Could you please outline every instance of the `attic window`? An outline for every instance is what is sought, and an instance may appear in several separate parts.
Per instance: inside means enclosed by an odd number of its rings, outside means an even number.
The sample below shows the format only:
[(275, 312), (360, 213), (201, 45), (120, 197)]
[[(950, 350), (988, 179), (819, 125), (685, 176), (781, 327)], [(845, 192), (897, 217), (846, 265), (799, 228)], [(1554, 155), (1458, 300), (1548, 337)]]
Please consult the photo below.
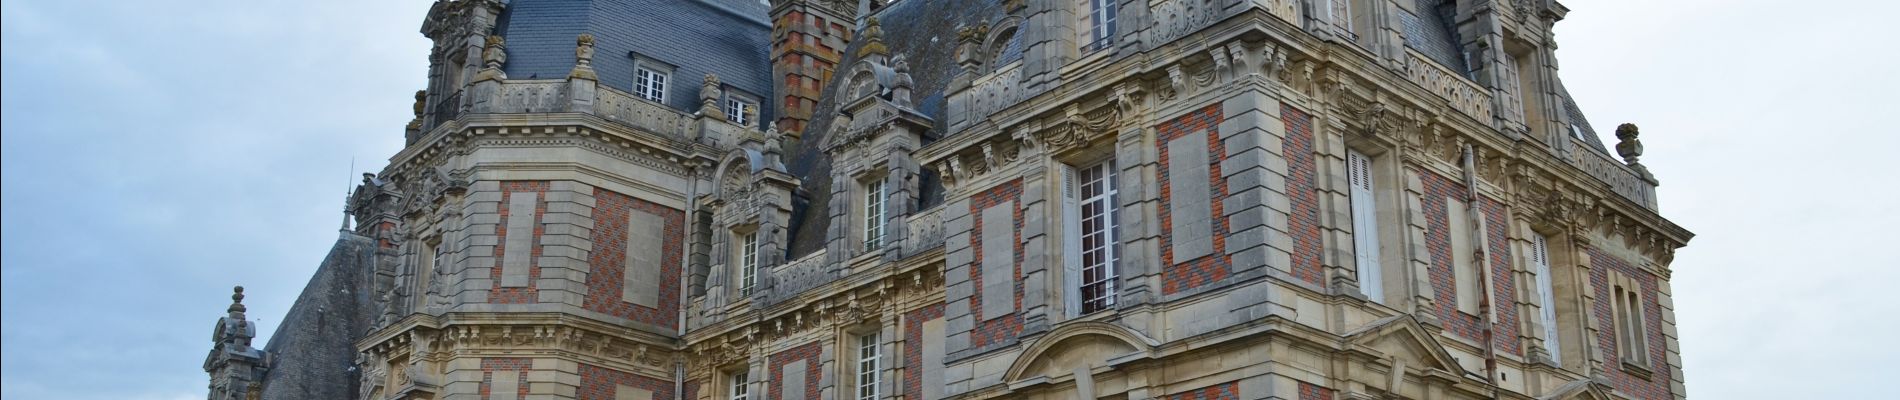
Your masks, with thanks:
[(1573, 137), (1578, 140), (1585, 140), (1585, 133), (1580, 129), (1579, 125), (1575, 124), (1571, 124), (1569, 127)]

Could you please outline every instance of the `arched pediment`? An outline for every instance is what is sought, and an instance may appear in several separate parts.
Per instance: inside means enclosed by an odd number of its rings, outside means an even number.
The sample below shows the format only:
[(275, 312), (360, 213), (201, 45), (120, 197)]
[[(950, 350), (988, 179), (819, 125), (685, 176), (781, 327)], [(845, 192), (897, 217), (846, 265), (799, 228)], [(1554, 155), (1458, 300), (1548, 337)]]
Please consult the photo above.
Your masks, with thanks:
[(714, 182), (718, 182), (717, 193), (717, 198), (731, 201), (749, 196), (756, 186), (755, 177), (766, 168), (765, 160), (762, 154), (748, 149), (738, 149), (730, 152), (725, 156), (717, 170)]
[(1072, 374), (1077, 368), (1092, 368), (1135, 357), (1152, 357), (1152, 349), (1159, 343), (1129, 329), (1109, 323), (1093, 321), (1087, 321), (1066, 325), (1053, 331), (1039, 339), (1025, 350), (1011, 365), (1004, 376), (1005, 383), (1040, 377), (1054, 377)]
[(1539, 398), (1539, 400), (1614, 400), (1607, 389), (1600, 385), (1588, 380), (1578, 380), (1569, 382)]

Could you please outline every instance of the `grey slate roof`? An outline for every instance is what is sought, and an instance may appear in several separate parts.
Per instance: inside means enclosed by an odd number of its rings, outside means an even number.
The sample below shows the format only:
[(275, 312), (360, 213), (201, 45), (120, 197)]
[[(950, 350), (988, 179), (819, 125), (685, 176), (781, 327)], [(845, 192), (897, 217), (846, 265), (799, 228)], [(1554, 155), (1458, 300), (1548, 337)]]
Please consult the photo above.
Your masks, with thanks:
[[(496, 34), (505, 37), (509, 59), (503, 69), (510, 79), (564, 79), (575, 64), (575, 38), (582, 33), (590, 33), (596, 37), (596, 55), (593, 63), (602, 84), (628, 92), (634, 85), (634, 54), (675, 67), (666, 88), (665, 103), (679, 110), (696, 111), (701, 80), (706, 73), (718, 74), (723, 84), (760, 99), (771, 99), (772, 83), (769, 56), (770, 29), (767, 7), (754, 0), (512, 0), (497, 21)], [(772, 121), (771, 108), (761, 104), (761, 121)]]
[[(1001, 6), (996, 0), (902, 0), (889, 5), (873, 14), (879, 19), (884, 41), (894, 56), (903, 55), (911, 67), (916, 110), (939, 122), (925, 136), (926, 143), (944, 135), (945, 89), (960, 70), (954, 58), (958, 26), (992, 23), (1005, 16)], [(824, 209), (831, 199), (831, 160), (821, 148), (836, 113), (836, 93), (842, 80), (834, 79), (824, 90), (811, 121), (800, 142), (791, 151), (790, 172), (803, 180), (799, 198), (795, 200), (795, 211), (788, 259), (795, 259), (823, 248), (829, 220)], [(927, 172), (920, 183), (921, 193), (920, 210), (942, 202), (941, 187), (933, 172)], [(860, 60), (856, 55), (864, 41), (856, 40), (848, 48), (838, 70), (845, 70)]]
[(374, 262), (376, 247), (371, 238), (345, 233), (335, 244), (271, 337), (264, 349), (271, 357), (271, 367), (264, 377), (261, 398), (266, 400), (345, 399), (358, 397), (359, 372), (355, 369), (355, 341), (364, 337), (380, 310), (374, 309), (370, 290), (375, 271)]

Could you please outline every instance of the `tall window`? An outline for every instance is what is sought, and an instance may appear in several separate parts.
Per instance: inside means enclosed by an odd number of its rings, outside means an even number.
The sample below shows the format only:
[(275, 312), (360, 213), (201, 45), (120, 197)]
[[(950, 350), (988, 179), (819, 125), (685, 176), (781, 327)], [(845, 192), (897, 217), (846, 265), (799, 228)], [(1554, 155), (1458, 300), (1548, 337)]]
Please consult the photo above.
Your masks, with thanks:
[(1347, 156), (1349, 190), (1356, 264), (1360, 290), (1370, 301), (1383, 302), (1384, 298), (1375, 194), (1372, 176), (1372, 158), (1349, 148)]
[(1473, 243), (1476, 228), (1467, 208), (1467, 202), (1449, 198), (1446, 203), (1449, 241), (1450, 246), (1456, 309), (1461, 312), (1472, 315), (1478, 315), (1480, 300), (1484, 297), (1483, 286), (1479, 279), (1481, 275), (1478, 258), (1475, 254), (1477, 244)]
[(657, 102), (665, 102), (665, 93), (668, 77), (665, 73), (644, 67), (638, 67), (635, 88), (635, 95), (645, 99)]
[(741, 234), (739, 253), (739, 288), (742, 296), (750, 296), (756, 284), (757, 272), (759, 263), (758, 244), (756, 232)]
[(1356, 40), (1356, 35), (1353, 35), (1354, 29), (1352, 17), (1352, 0), (1325, 0), (1328, 19), (1335, 26), (1337, 31), (1351, 36), (1351, 38)]
[(1536, 286), (1543, 329), (1545, 338), (1543, 343), (1552, 361), (1561, 363), (1560, 355), (1559, 334), (1557, 322), (1548, 246), (1546, 237), (1532, 231), (1530, 238), (1529, 258), (1533, 271), (1536, 276)]
[(751, 103), (729, 96), (726, 102), (724, 111), (729, 121), (739, 125), (748, 125), (750, 122), (747, 118), (747, 111), (756, 108)]
[(730, 400), (747, 400), (749, 392), (747, 383), (748, 379), (748, 375), (744, 370), (730, 374), (728, 377), (728, 394), (727, 398)]
[(1113, 37), (1116, 31), (1116, 0), (1085, 0), (1088, 5), (1088, 22), (1085, 26), (1086, 30), (1084, 35), (1085, 43), (1082, 47), (1084, 53), (1108, 48), (1113, 42)]
[(1073, 255), (1065, 259), (1065, 279), (1072, 291), (1068, 296), (1072, 316), (1086, 314), (1113, 308), (1116, 303), (1118, 276), (1116, 266), (1120, 253), (1116, 213), (1118, 206), (1115, 201), (1117, 172), (1113, 160), (1066, 170), (1063, 194), (1065, 221), (1065, 245)]
[(879, 395), (879, 365), (881, 358), (879, 343), (879, 333), (873, 332), (858, 337), (858, 356), (856, 374), (857, 382), (857, 391), (856, 400), (876, 400)]
[(1612, 304), (1617, 334), (1618, 353), (1622, 361), (1644, 367), (1648, 366), (1648, 350), (1647, 339), (1640, 292), (1640, 285), (1633, 279), (1616, 272), (1610, 272), (1612, 291)]
[(864, 216), (864, 223), (863, 242), (865, 251), (873, 251), (881, 247), (885, 235), (886, 203), (887, 196), (885, 183), (882, 178), (869, 180), (865, 183)]

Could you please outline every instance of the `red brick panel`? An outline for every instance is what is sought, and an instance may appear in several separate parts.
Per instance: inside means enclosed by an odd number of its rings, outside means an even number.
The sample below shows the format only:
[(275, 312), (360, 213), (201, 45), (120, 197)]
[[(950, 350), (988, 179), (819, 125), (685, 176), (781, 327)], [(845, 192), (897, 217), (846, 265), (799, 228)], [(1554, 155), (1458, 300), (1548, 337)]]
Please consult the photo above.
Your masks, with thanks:
[[(492, 284), (488, 299), (489, 303), (512, 304), (528, 304), (538, 302), (538, 280), (540, 276), (540, 268), (538, 262), (543, 253), (541, 242), (545, 227), (542, 222), (547, 209), (546, 194), (550, 186), (548, 181), (501, 181), (501, 202), (499, 206), (500, 219), (496, 229), (497, 242), (493, 255), (495, 263), (491, 271)], [(506, 240), (499, 240), (507, 235), (507, 218), (515, 212), (533, 212), (534, 230), (530, 249), (506, 249)], [(504, 255), (508, 251), (530, 251), (529, 281), (527, 287), (501, 287), (502, 282)], [(538, 193), (534, 210), (511, 210), (507, 200), (511, 194), (517, 192), (529, 192)]]
[[(1163, 236), (1169, 238), (1160, 244), (1163, 262), (1163, 294), (1170, 294), (1199, 287), (1226, 278), (1231, 272), (1231, 259), (1225, 253), (1225, 241), (1229, 232), (1228, 220), (1224, 216), (1224, 201), (1227, 196), (1227, 184), (1220, 165), (1227, 157), (1216, 127), (1223, 121), (1221, 105), (1217, 103), (1189, 113), (1158, 126), (1159, 163), (1164, 167), (1158, 169), (1162, 205), (1159, 209), (1159, 223)], [(1171, 179), (1210, 179), (1210, 193), (1180, 193), (1184, 196), (1211, 196), (1211, 215), (1214, 219), (1212, 236), (1214, 252), (1210, 255), (1191, 260), (1174, 260), (1171, 206), (1173, 197)], [(1196, 132), (1206, 132), (1210, 164), (1208, 177), (1171, 177), (1167, 167), (1170, 159), (1168, 142)]]
[[(1465, 186), (1428, 170), (1413, 170), (1420, 175), (1424, 188), (1422, 203), (1428, 224), (1427, 246), (1431, 254), (1432, 264), (1429, 271), (1438, 316), (1446, 329), (1454, 334), (1471, 340), (1482, 341), (1483, 334), (1481, 318), (1459, 312), (1457, 308), (1457, 287), (1453, 267), (1448, 215), (1446, 208), (1450, 200), (1469, 201)], [(1497, 303), (1510, 304), (1514, 296), (1508, 235), (1509, 220), (1502, 204), (1491, 199), (1480, 197), (1478, 205), (1480, 214), (1484, 216), (1487, 236), (1485, 245), (1490, 246), (1492, 288)], [(1502, 351), (1522, 355), (1518, 336), (1517, 313), (1514, 307), (1492, 305), (1497, 317), (1493, 327), (1493, 345)]]
[(1175, 394), (1167, 396), (1167, 400), (1239, 400), (1238, 382), (1228, 382)]
[[(645, 376), (586, 364), (579, 364), (579, 372), (581, 377), (577, 395), (578, 400), (616, 400), (618, 386), (622, 385), (650, 391), (653, 395), (653, 399), (636, 399), (640, 400), (672, 400), (674, 388), (671, 380)], [(527, 385), (523, 385), (524, 391)]]
[[(594, 192), (596, 203), (593, 213), (595, 223), (592, 236), (593, 249), (590, 253), (586, 296), (583, 301), (584, 309), (665, 327), (675, 326), (679, 297), (678, 283), (681, 270), (681, 256), (684, 246), (684, 212), (597, 187)], [(627, 226), (629, 212), (643, 212), (659, 216), (665, 221), (663, 251), (659, 289), (660, 308), (653, 308), (634, 304), (621, 297), (626, 267), (626, 243), (632, 227)]]
[[(527, 372), (531, 366), (531, 359), (525, 358), (484, 358), (481, 362), (483, 377), (479, 387), (479, 394), (481, 399), (511, 400), (524, 398), (528, 394), (529, 386), (527, 379)], [(491, 386), (495, 375), (498, 371), (502, 372), (513, 371), (521, 372), (518, 376), (518, 392), (511, 395), (505, 393), (497, 394), (491, 393)]]
[(973, 255), (970, 271), (971, 281), (975, 289), (969, 301), (973, 316), (977, 322), (972, 337), (972, 347), (980, 348), (991, 343), (999, 343), (1018, 337), (1023, 328), (1023, 320), (1020, 313), (993, 319), (982, 314), (982, 291), (984, 287), (981, 267), (983, 260), (981, 237), (984, 230), (980, 216), (984, 209), (1011, 201), (1018, 206), (1012, 212), (1014, 243), (1014, 256), (1012, 278), (1016, 281), (1013, 286), (1014, 310), (1021, 310), (1023, 294), (1022, 281), (1023, 242), (1021, 234), (1024, 221), (1020, 198), (1022, 182), (1018, 179), (1004, 183), (973, 196), (970, 203), (970, 214), (973, 221), (970, 247)]
[(789, 349), (769, 356), (769, 371), (767, 372), (770, 377), (769, 394), (769, 400), (779, 400), (783, 398), (782, 393), (784, 382), (782, 366), (805, 359), (807, 367), (805, 389), (805, 399), (821, 399), (819, 387), (822, 375), (822, 370), (819, 358), (821, 350), (819, 342), (815, 342)]
[(1300, 382), (1299, 387), (1300, 394), (1299, 396), (1300, 400), (1333, 400), (1333, 391), (1329, 389), (1313, 384), (1305, 382)]
[(1319, 209), (1317, 195), (1317, 168), (1314, 156), (1314, 136), (1311, 116), (1295, 107), (1282, 104), (1282, 119), (1285, 124), (1286, 138), (1283, 142), (1283, 154), (1287, 157), (1288, 169), (1287, 189), (1291, 207), (1288, 227), (1294, 247), (1291, 252), (1292, 265), (1291, 270), (1296, 278), (1318, 285), (1323, 285), (1323, 274), (1320, 259), (1323, 244), (1321, 238)]
[(903, 380), (903, 394), (908, 398), (918, 398), (922, 393), (922, 384), (924, 366), (922, 365), (924, 341), (923, 332), (923, 324), (928, 321), (943, 318), (943, 303), (938, 303), (916, 309), (905, 314), (903, 318), (905, 326), (904, 352), (905, 368)]
[[(1659, 292), (1657, 279), (1646, 272), (1624, 260), (1595, 248), (1585, 247), (1592, 263), (1591, 280), (1595, 290), (1595, 302), (1594, 307), (1600, 329), (1598, 333), (1599, 347), (1608, 361), (1605, 373), (1610, 378), (1612, 386), (1618, 390), (1644, 400), (1661, 400), (1674, 398), (1670, 385), (1672, 378), (1666, 364), (1665, 339), (1661, 332), (1661, 308), (1657, 298)], [(1613, 270), (1639, 282), (1644, 312), (1644, 333), (1647, 338), (1650, 365), (1645, 366), (1653, 375), (1646, 379), (1640, 375), (1626, 372), (1620, 359), (1611, 300), (1611, 285), (1608, 278), (1608, 272)]]

